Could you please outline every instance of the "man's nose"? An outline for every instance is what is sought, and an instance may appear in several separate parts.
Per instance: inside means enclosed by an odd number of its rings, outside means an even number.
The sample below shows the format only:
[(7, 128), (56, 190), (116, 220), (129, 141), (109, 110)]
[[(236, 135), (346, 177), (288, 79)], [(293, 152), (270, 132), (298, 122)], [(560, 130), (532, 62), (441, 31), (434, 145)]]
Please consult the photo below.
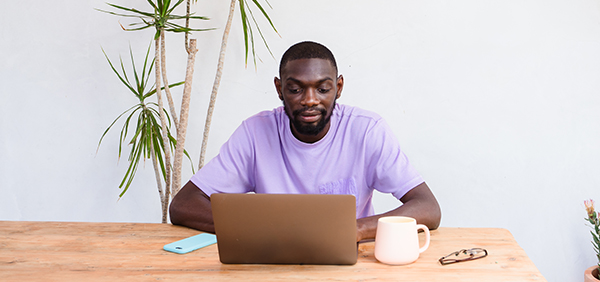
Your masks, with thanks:
[(320, 101), (318, 97), (316, 89), (309, 88), (305, 93), (305, 94), (302, 101), (302, 105), (308, 107), (316, 106), (317, 105), (321, 102)]

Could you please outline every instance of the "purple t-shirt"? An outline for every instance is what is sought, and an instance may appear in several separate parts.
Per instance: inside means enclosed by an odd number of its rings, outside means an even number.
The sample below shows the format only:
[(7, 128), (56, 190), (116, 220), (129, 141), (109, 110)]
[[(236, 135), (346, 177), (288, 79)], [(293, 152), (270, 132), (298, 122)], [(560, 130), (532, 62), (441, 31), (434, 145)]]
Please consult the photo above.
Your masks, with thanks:
[(300, 141), (293, 136), (290, 127), (290, 122), (282, 107), (259, 113), (242, 122), (226, 143), (220, 148), (220, 153), (193, 176), (190, 180), (208, 195), (215, 193), (244, 193), (248, 192), (265, 193), (332, 194), (352, 194), (357, 198), (356, 209), (357, 218), (373, 215), (372, 197), (373, 189), (386, 193), (392, 193), (398, 200), (410, 190), (423, 182), (422, 178), (410, 164), (393, 133), (385, 121), (377, 114), (358, 108), (337, 104), (331, 116), (331, 125), (326, 135), (319, 141), (311, 144)]

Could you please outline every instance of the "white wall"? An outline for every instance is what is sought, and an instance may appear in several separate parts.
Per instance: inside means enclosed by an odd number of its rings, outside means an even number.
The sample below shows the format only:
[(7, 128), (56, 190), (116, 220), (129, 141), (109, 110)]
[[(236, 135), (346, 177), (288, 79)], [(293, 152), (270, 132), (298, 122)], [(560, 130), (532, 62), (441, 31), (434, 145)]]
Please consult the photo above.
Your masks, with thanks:
[[(600, 202), (600, 125), (600, 2), (588, 0), (450, 1), (431, 0), (379, 1), (272, 1), (270, 13), (282, 38), (264, 29), (275, 58), (260, 48), (258, 69), (244, 67), (239, 15), (234, 22), (208, 150), (210, 159), (242, 120), (259, 111), (281, 105), (272, 84), (281, 54), (292, 44), (302, 40), (320, 41), (332, 49), (347, 82), (340, 102), (376, 111), (388, 120), (415, 166), (419, 169), (438, 198), (443, 210), (443, 226), (508, 228), (548, 281), (581, 281), (583, 269), (595, 264), (582, 201), (591, 197)], [(126, 168), (126, 157), (117, 162), (118, 129), (110, 133), (96, 154), (98, 139), (113, 119), (135, 102), (112, 73), (101, 52), (101, 45), (114, 61), (120, 53), (126, 60), (129, 43), (140, 62), (153, 31), (125, 32), (118, 25), (131, 22), (92, 9), (109, 7), (102, 1), (61, 1), (6, 1), (0, 11), (0, 213), (0, 220), (108, 221), (160, 222), (159, 202), (150, 162), (141, 172), (129, 192), (118, 202), (118, 184)], [(201, 1), (192, 8), (200, 15), (210, 16), (212, 21), (194, 24), (198, 27), (216, 27), (220, 30), (194, 34), (199, 41), (188, 148), (197, 164), (201, 134), (229, 1)], [(183, 80), (185, 56), (180, 35), (170, 35), (168, 40), (170, 81)], [(394, 208), (397, 202), (379, 194), (375, 200), (379, 211)], [(114, 0), (122, 6), (143, 6), (146, 1)], [(192, 175), (187, 169), (183, 181)]]

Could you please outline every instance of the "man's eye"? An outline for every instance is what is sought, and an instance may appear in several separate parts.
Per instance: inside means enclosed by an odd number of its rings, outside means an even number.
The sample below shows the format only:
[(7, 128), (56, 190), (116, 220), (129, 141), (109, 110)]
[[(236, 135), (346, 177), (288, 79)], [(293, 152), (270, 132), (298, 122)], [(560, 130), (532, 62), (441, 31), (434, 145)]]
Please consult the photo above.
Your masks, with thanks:
[(330, 91), (330, 89), (320, 88), (317, 90), (321, 93), (326, 93)]
[(289, 92), (293, 94), (296, 94), (300, 92), (300, 89), (288, 89)]

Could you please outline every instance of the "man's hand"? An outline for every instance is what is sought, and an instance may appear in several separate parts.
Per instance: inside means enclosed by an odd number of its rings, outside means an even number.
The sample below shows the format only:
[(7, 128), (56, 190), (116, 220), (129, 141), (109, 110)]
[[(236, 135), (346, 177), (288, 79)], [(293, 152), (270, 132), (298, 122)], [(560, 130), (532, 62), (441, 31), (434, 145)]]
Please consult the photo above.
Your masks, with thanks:
[(374, 239), (376, 234), (377, 222), (380, 217), (389, 216), (408, 216), (416, 219), (417, 223), (426, 225), (430, 230), (434, 230), (439, 226), (441, 218), (441, 211), (438, 202), (425, 182), (423, 182), (405, 194), (400, 200), (403, 204), (403, 205), (393, 210), (383, 214), (362, 218), (357, 220), (357, 242), (366, 239)]
[(169, 210), (171, 222), (176, 225), (181, 225), (202, 231), (213, 233), (215, 233), (210, 198), (200, 189), (190, 181), (176, 194), (171, 203)]

